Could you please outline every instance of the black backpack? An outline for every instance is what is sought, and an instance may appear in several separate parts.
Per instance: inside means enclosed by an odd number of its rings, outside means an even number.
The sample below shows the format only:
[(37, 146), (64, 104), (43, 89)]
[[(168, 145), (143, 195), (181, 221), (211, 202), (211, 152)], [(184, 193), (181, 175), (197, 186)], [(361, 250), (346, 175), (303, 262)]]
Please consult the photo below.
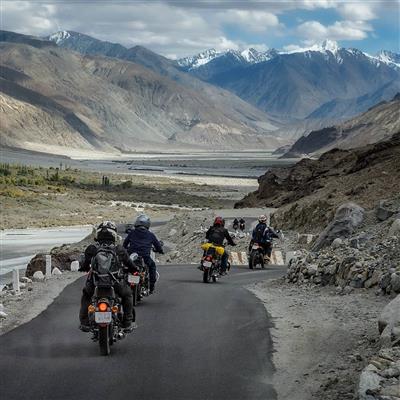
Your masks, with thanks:
[(113, 275), (117, 273), (121, 267), (117, 255), (116, 250), (116, 246), (112, 244), (101, 244), (98, 248), (95, 255), (93, 256), (91, 264), (92, 270), (94, 274), (94, 281), (96, 286), (101, 287), (108, 287), (112, 286), (115, 282), (116, 276), (114, 278)]

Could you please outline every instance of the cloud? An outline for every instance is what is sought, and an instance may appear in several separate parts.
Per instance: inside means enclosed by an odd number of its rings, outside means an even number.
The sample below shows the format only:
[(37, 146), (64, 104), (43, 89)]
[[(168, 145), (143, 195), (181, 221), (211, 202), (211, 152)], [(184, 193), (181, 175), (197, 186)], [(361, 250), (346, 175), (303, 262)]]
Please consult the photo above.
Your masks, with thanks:
[[(287, 26), (282, 24), (283, 16), (289, 16), (299, 25), (295, 31), (303, 41), (319, 41), (326, 38), (340, 40), (363, 39), (373, 32), (371, 24), (375, 17), (383, 13), (392, 15), (394, 10), (383, 0), (375, 0), (371, 2), (335, 0), (287, 0), (283, 1), (261, 0), (197, 0), (119, 1), (105, 0), (94, 2), (90, 0), (47, 0), (34, 1), (2, 0), (2, 28), (28, 34), (43, 36), (59, 30), (72, 30), (84, 33), (100, 39), (120, 43), (126, 46), (143, 45), (158, 53), (175, 57), (190, 55), (212, 47), (218, 50), (235, 49), (243, 49), (251, 43), (265, 42), (271, 48), (274, 44), (274, 37), (289, 37), (293, 32), (288, 21)], [(317, 20), (303, 21), (296, 21), (298, 15), (295, 10), (329, 10), (326, 15), (332, 18), (340, 15), (341, 20), (324, 25)]]
[(298, 26), (297, 33), (307, 41), (307, 43), (312, 43), (319, 42), (326, 39), (337, 40), (361, 40), (368, 37), (368, 32), (373, 31), (372, 27), (368, 24), (362, 21), (336, 21), (333, 25), (326, 26), (317, 21), (308, 21)]
[(373, 3), (346, 3), (341, 5), (338, 9), (339, 13), (347, 20), (356, 21), (366, 21), (371, 20), (377, 18), (373, 10)]
[(223, 23), (229, 23), (234, 24), (242, 29), (246, 31), (255, 32), (263, 32), (271, 28), (277, 28), (282, 26), (279, 22), (279, 20), (277, 16), (269, 12), (262, 11), (246, 10), (230, 10), (219, 15), (219, 20)]

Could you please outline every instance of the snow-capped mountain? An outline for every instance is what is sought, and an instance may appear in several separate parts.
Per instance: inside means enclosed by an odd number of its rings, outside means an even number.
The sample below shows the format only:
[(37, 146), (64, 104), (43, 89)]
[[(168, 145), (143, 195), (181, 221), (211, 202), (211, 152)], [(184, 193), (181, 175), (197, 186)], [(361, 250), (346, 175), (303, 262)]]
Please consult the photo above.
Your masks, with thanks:
[(71, 36), (70, 32), (66, 31), (59, 31), (49, 36), (47, 39), (54, 42), (58, 45), (62, 43), (64, 41), (71, 37)]
[(218, 51), (214, 49), (210, 49), (193, 56), (187, 57), (177, 60), (178, 65), (187, 70), (192, 70), (200, 67), (207, 64), (212, 61), (218, 58), (222, 58), (227, 56), (231, 56), (238, 62), (244, 65), (249, 65), (261, 62), (267, 61), (274, 57), (277, 53), (275, 49), (271, 49), (267, 51), (262, 52), (257, 50), (253, 48), (249, 48), (240, 52), (240, 51), (229, 49), (225, 51)]
[[(356, 49), (340, 47), (336, 41), (330, 40), (325, 40), (321, 43), (306, 47), (293, 46), (295, 47), (285, 50), (270, 49), (266, 51), (258, 51), (253, 48), (246, 49), (240, 52), (235, 50), (218, 51), (214, 49), (210, 49), (193, 56), (184, 58), (177, 60), (178, 65), (188, 71), (194, 70), (203, 66), (219, 58), (222, 58), (229, 54), (234, 56), (243, 66), (255, 64), (262, 62), (268, 61), (278, 56), (303, 53), (305, 57), (312, 57), (313, 53), (318, 53), (323, 55), (327, 58), (334, 57), (340, 64), (343, 60), (342, 55), (345, 53), (354, 55), (361, 54), (368, 57), (374, 63), (384, 63), (391, 67), (400, 68), (400, 55), (389, 51), (383, 50), (375, 55), (370, 55), (361, 51)], [(235, 61), (234, 67), (237, 66)]]

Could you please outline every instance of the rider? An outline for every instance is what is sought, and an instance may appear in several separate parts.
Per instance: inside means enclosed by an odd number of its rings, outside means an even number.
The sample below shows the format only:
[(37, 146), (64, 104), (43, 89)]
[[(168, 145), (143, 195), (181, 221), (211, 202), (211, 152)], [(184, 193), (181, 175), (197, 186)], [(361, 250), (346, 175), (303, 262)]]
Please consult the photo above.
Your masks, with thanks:
[(242, 216), (239, 221), (240, 230), (243, 232), (245, 229), (245, 220)]
[[(105, 221), (100, 224), (96, 230), (95, 243), (88, 246), (85, 250), (83, 263), (79, 270), (89, 272), (81, 298), (81, 306), (79, 315), (80, 321), (80, 329), (85, 332), (89, 332), (90, 328), (88, 316), (88, 310), (95, 288), (93, 280), (93, 274), (91, 270), (91, 263), (99, 248), (103, 246), (107, 246), (115, 250), (117, 261), (121, 267), (127, 268), (129, 272), (136, 272), (137, 268), (130, 259), (128, 253), (121, 245), (117, 244), (118, 237), (116, 225), (110, 221)], [(137, 326), (135, 322), (135, 311), (133, 305), (133, 298), (131, 290), (126, 281), (118, 281), (113, 285), (116, 292), (122, 299), (122, 304), (124, 312), (123, 321), (122, 325), (125, 332), (129, 332)]]
[(125, 240), (122, 247), (126, 248), (129, 254), (136, 253), (142, 258), (149, 269), (150, 287), (150, 294), (153, 294), (155, 290), (156, 276), (156, 264), (150, 255), (153, 247), (156, 252), (163, 254), (163, 250), (162, 245), (155, 235), (149, 230), (151, 223), (150, 218), (145, 214), (141, 214), (136, 219), (134, 226), (135, 229), (131, 230)]
[(239, 225), (239, 221), (236, 217), (233, 221), (233, 228), (234, 230), (238, 230)]
[(253, 243), (258, 243), (263, 247), (264, 253), (269, 258), (271, 258), (272, 250), (272, 242), (273, 238), (279, 238), (278, 233), (270, 227), (267, 223), (267, 218), (265, 215), (261, 215), (258, 220), (259, 222), (252, 232), (252, 238), (249, 245), (249, 251), (250, 253)]
[[(224, 226), (224, 221), (222, 217), (217, 216), (214, 221), (213, 226), (210, 227), (206, 233), (206, 238), (209, 242), (219, 246), (224, 246), (224, 239), (228, 240), (228, 244), (232, 246), (237, 246), (233, 240), (228, 231)], [(221, 270), (222, 274), (226, 274), (227, 265), (228, 259), (228, 254), (226, 250), (221, 258)]]

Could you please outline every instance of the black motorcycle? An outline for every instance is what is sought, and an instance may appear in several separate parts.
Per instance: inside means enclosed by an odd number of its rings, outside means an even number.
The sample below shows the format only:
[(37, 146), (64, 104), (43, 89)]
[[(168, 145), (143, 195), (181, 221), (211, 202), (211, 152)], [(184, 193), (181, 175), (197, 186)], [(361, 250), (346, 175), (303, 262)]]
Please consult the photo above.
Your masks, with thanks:
[(93, 334), (92, 341), (99, 341), (100, 355), (109, 355), (111, 346), (118, 340), (125, 337), (122, 326), (123, 314), (123, 309), (120, 297), (116, 295), (113, 285), (111, 280), (116, 280), (123, 279), (123, 274), (116, 274), (108, 273), (111, 284), (106, 283), (99, 278), (99, 274), (94, 272), (94, 277), (95, 291), (88, 309), (89, 323)]
[(265, 252), (264, 248), (261, 244), (254, 242), (251, 247), (249, 257), (249, 268), (252, 269), (256, 268), (260, 264), (261, 268), (265, 268)]

